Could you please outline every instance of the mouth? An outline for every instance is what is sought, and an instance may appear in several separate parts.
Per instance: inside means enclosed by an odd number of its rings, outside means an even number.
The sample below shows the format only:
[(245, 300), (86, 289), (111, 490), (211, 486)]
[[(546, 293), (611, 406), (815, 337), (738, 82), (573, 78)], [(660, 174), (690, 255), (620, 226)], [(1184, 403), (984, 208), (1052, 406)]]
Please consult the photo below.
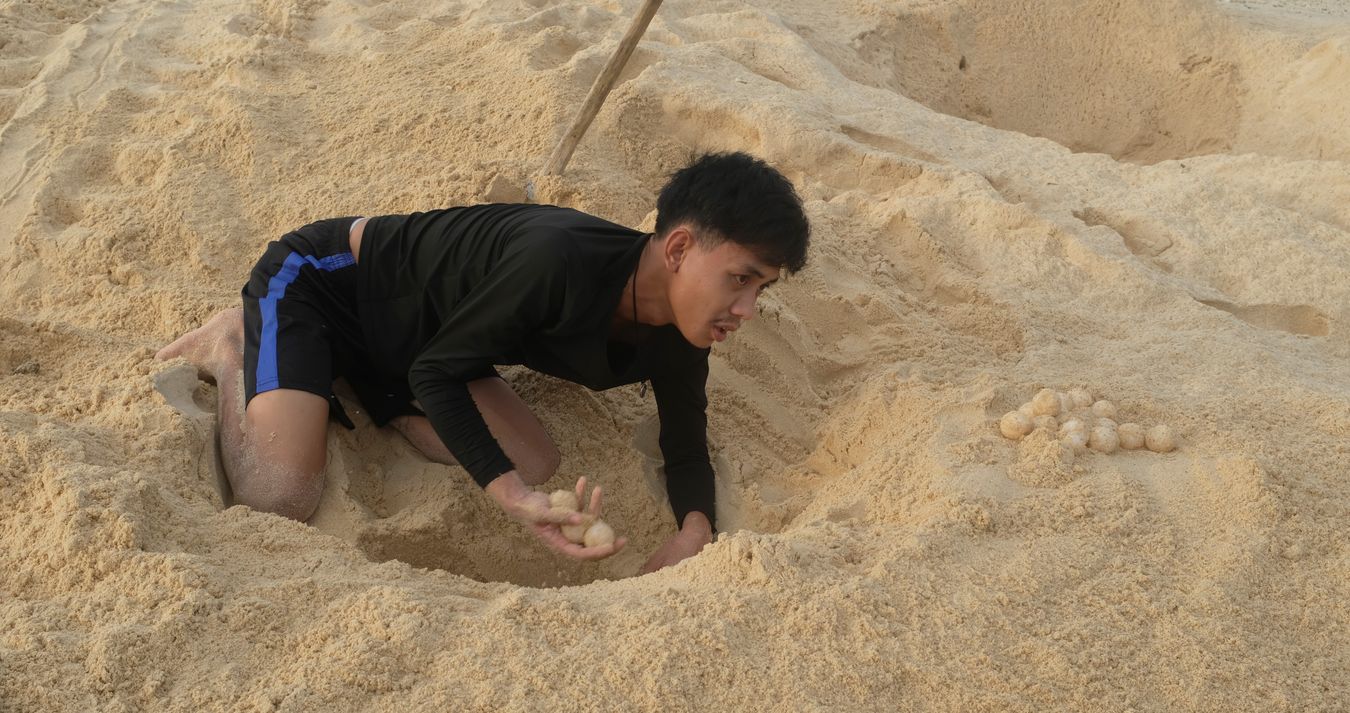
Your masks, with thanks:
[(730, 333), (736, 331), (739, 325), (735, 326), (714, 324), (712, 326), (712, 334), (714, 341), (721, 342), (725, 340)]

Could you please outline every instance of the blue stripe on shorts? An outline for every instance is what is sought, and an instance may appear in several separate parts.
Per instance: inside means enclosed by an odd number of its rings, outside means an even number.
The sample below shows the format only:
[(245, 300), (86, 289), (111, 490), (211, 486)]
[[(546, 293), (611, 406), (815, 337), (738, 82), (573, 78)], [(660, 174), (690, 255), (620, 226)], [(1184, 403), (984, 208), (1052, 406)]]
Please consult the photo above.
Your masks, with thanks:
[(349, 251), (320, 258), (292, 253), (284, 261), (278, 273), (269, 279), (267, 295), (258, 301), (262, 322), (257, 362), (255, 394), (279, 388), (276, 353), (277, 322), (276, 305), (285, 295), (288, 286), (298, 277), (301, 267), (306, 263), (322, 271), (335, 271), (355, 264), (355, 258)]

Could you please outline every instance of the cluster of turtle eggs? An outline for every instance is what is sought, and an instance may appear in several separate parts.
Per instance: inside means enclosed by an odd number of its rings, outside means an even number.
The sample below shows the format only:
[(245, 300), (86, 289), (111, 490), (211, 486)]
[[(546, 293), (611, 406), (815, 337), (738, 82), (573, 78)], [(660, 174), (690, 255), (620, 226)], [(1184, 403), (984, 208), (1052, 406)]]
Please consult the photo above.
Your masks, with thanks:
[[(561, 532), (571, 543), (582, 544), (587, 548), (613, 544), (616, 536), (611, 526), (590, 514), (582, 513), (583, 517), (582, 522), (576, 525), (561, 525)], [(569, 513), (580, 512), (580, 501), (576, 493), (568, 490), (556, 490), (549, 497), (551, 509)]]
[(1146, 430), (1138, 423), (1117, 423), (1117, 409), (1111, 401), (1094, 399), (1085, 388), (1061, 392), (1046, 388), (1039, 391), (1032, 400), (1003, 416), (999, 422), (999, 430), (1004, 437), (1017, 441), (1039, 427), (1057, 432), (1059, 439), (1076, 453), (1083, 453), (1089, 448), (1104, 453), (1111, 453), (1119, 449), (1134, 450), (1146, 447), (1153, 452), (1164, 453), (1174, 450), (1177, 444), (1175, 435), (1169, 426), (1160, 424)]

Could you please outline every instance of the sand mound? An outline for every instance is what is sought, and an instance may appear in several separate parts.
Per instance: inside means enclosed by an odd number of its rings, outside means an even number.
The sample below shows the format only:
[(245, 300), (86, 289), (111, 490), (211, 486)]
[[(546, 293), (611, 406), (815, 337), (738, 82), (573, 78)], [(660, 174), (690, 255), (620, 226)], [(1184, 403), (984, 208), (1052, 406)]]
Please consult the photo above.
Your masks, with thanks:
[[(585, 474), (607, 487), (610, 521), (633, 542), (624, 554), (592, 566), (560, 562), (504, 519), (460, 470), (426, 463), (395, 435), (369, 427), (330, 433), (328, 486), (313, 527), (223, 505), (211, 451), (211, 388), (186, 383), (172, 407), (153, 387), (179, 378), (151, 360), (152, 349), (229, 305), (266, 241), (311, 219), (521, 197), (637, 5), (510, 1), (181, 3), (0, 0), (0, 387), (0, 701), (17, 710), (613, 709), (828, 710), (1334, 710), (1350, 696), (1347, 439), (1350, 435), (1350, 22), (1302, 1), (1294, 13), (1264, 4), (1045, 2), (666, 3), (565, 176), (537, 182), (538, 198), (646, 228), (663, 177), (698, 150), (747, 149), (780, 166), (800, 187), (816, 230), (810, 267), (765, 296), (760, 317), (713, 353), (710, 425), (725, 533), (698, 557), (647, 578), (631, 575), (673, 526), (661, 494), (654, 401), (634, 388), (595, 393), (518, 369), (505, 373), (560, 445), (565, 461), (550, 490)], [(1143, 423), (1169, 422), (1184, 438), (1180, 451), (1061, 457), (1037, 437), (1010, 444), (993, 422), (1042, 387), (1088, 386)]]

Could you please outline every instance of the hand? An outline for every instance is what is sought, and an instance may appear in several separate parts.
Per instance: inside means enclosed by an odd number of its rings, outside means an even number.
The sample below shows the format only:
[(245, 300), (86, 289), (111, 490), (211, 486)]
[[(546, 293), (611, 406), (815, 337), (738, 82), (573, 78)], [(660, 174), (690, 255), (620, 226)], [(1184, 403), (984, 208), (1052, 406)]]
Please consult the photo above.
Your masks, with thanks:
[[(548, 496), (528, 488), (514, 470), (503, 474), (487, 485), (487, 491), (509, 516), (523, 523), (547, 546), (557, 552), (580, 560), (597, 560), (619, 552), (627, 542), (626, 538), (619, 537), (613, 544), (588, 548), (568, 541), (562, 534), (559, 526), (565, 524), (578, 524), (590, 520), (598, 519), (601, 511), (601, 488), (597, 486), (592, 492), (589, 506), (584, 513), (570, 513), (551, 510)], [(576, 484), (577, 499), (584, 502), (585, 478), (581, 477)]]
[(639, 574), (647, 574), (677, 563), (698, 553), (706, 545), (712, 542), (712, 527), (706, 516), (702, 512), (694, 511), (687, 514), (684, 520), (683, 527), (654, 552), (640, 570)]

